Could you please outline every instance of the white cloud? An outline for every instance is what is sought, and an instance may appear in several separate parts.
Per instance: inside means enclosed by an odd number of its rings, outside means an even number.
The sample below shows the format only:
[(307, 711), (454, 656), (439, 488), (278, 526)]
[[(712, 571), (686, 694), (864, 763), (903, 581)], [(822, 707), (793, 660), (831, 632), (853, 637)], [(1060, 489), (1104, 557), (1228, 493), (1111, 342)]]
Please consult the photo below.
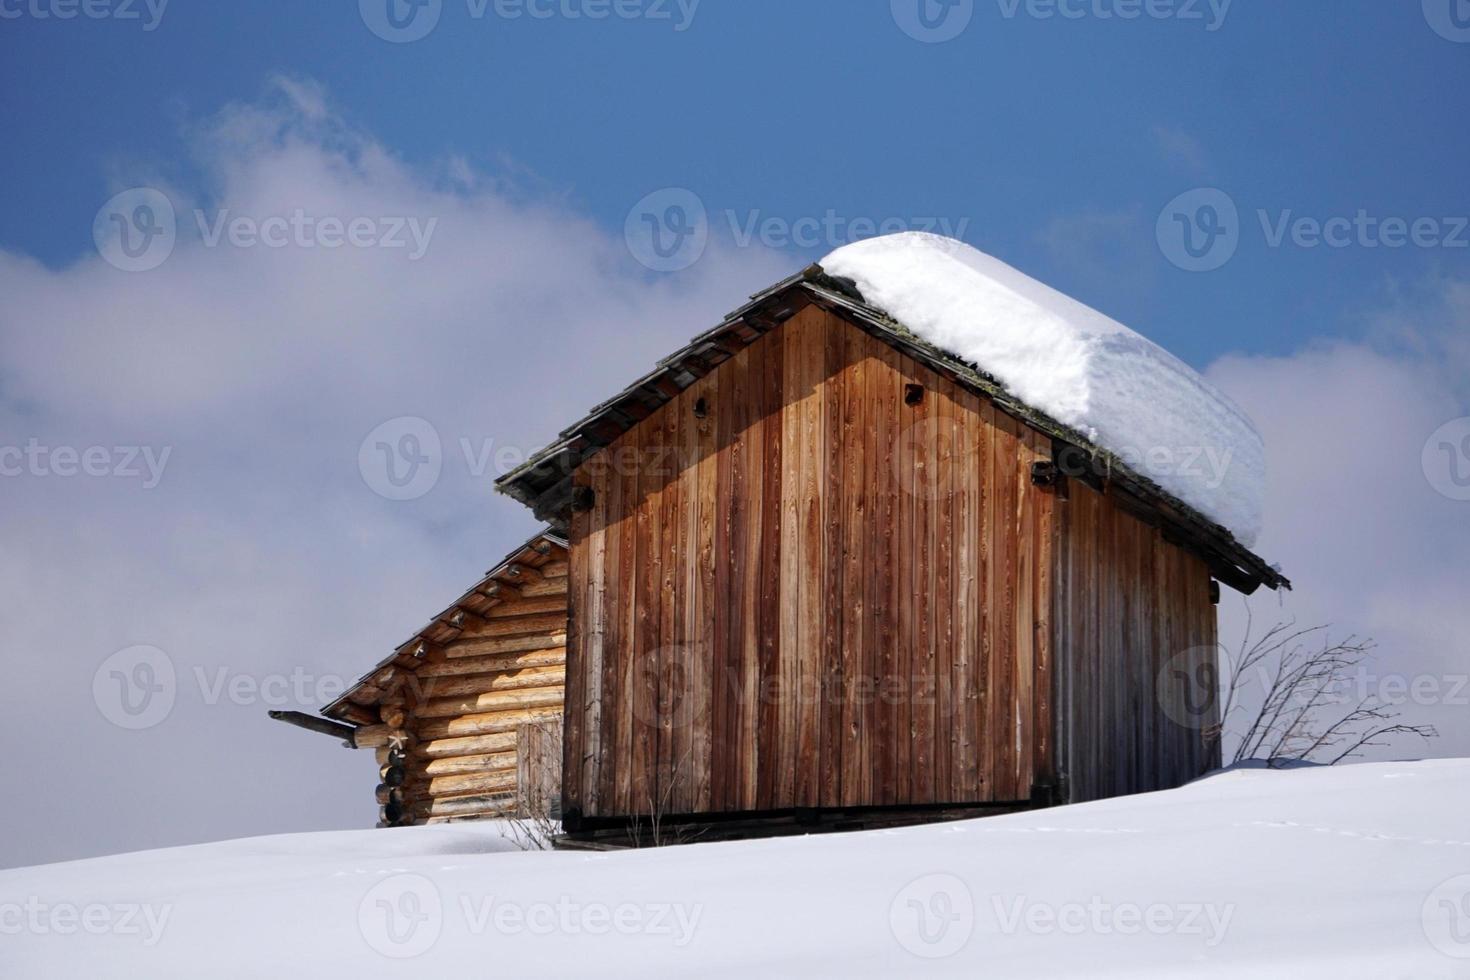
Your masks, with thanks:
[[(1470, 561), (1470, 504), (1439, 494), (1425, 473), (1422, 458), (1426, 440), (1446, 422), (1470, 414), (1464, 384), (1470, 369), (1463, 338), (1470, 336), (1470, 291), (1464, 281), (1437, 280), (1397, 297), (1360, 324), (1365, 341), (1321, 343), (1288, 357), (1228, 356), (1212, 366), (1207, 375), (1251, 413), (1266, 439), (1269, 474), (1267, 526), (1258, 551), (1284, 565), (1297, 590), (1283, 597), (1261, 595), (1251, 601), (1257, 623), (1293, 616), (1302, 624), (1331, 623), (1335, 635), (1372, 636), (1380, 645), (1370, 669), (1378, 677), (1424, 678), (1433, 683), (1451, 703), (1405, 704), (1405, 720), (1436, 724), (1443, 737), (1427, 745), (1411, 738), (1379, 756), (1470, 754), (1470, 690), (1458, 680), (1470, 673), (1470, 607), (1465, 600)], [(1221, 623), (1227, 642), (1241, 633), (1242, 604), (1226, 599)]]
[[(0, 866), (191, 840), (323, 826), (372, 825), (372, 760), (266, 719), (266, 703), (207, 705), (192, 672), (218, 673), (359, 676), (535, 528), (528, 511), (492, 493), (493, 468), (477, 473), (472, 461), (487, 443), (525, 453), (757, 290), (792, 271), (790, 256), (716, 249), (682, 275), (654, 279), (630, 257), (621, 239), (539, 191), (520, 193), (458, 158), (421, 172), (342, 120), (315, 84), (284, 81), (262, 102), (233, 106), (196, 125), (187, 138), (198, 172), (169, 190), (181, 221), (178, 245), (162, 266), (143, 274), (118, 271), (94, 254), (54, 271), (20, 255), (0, 254), (0, 446), (171, 448), (163, 479), (155, 490), (123, 477), (5, 477), (0, 580), (7, 597), (1, 623), (17, 683), (0, 692), (8, 750), (0, 760), (0, 780), (34, 803), (9, 812)], [(194, 228), (193, 208), (262, 220), (274, 215), (439, 219), (422, 260), (386, 248), (208, 247)], [(160, 647), (176, 662), (182, 687), (172, 716), (156, 729), (131, 733), (109, 726), (92, 702), (92, 673), (110, 653), (138, 643)], [(374, 495), (358, 471), (358, 445), (380, 422), (409, 414), (430, 420), (444, 443), (443, 473), (432, 493), (398, 504)], [(148, 175), (122, 175), (110, 192), (149, 182)]]

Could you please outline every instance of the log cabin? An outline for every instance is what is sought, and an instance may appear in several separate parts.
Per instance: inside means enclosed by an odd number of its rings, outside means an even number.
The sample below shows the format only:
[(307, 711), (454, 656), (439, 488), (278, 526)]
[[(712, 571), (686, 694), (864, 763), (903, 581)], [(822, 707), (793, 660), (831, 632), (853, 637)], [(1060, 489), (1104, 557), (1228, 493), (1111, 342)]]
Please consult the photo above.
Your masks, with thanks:
[[(536, 589), (492, 575), (324, 713), (355, 731), (357, 744), (407, 746), (378, 752), (385, 765), (401, 760), (401, 793), (380, 785), (387, 825), (487, 815), (513, 808), (512, 754), (527, 754), (510, 727), (560, 717), (560, 774), (529, 777), (558, 783), (556, 810), (570, 839), (625, 842), (659, 825), (706, 838), (877, 826), (978, 815), (1171, 788), (1220, 765), (1216, 612), (1221, 583), (1244, 594), (1291, 583), (1220, 524), (1078, 428), (1023, 400), (984, 366), (938, 346), (866, 298), (856, 282), (815, 265), (761, 293), (579, 421), (496, 485), (551, 527), (507, 562), (534, 575)], [(473, 677), (425, 698), (401, 690), (408, 678)], [(511, 588), (491, 609), (486, 584)]]
[(379, 826), (401, 826), (503, 816), (537, 817), (555, 814), (560, 787), (567, 616), (568, 549), (565, 539), (549, 529), (525, 542), (336, 700), (322, 708), (323, 719), (294, 712), (271, 712), (271, 717), (343, 739), (347, 747), (375, 751), (379, 768)]

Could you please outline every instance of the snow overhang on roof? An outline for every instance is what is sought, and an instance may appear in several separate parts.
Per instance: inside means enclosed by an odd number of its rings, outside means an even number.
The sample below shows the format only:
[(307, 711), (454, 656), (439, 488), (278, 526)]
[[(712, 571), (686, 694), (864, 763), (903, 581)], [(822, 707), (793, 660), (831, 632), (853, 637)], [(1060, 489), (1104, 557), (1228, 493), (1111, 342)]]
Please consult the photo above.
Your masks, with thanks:
[(538, 518), (564, 530), (569, 521), (573, 473), (580, 465), (715, 368), (810, 305), (829, 312), (992, 401), (998, 409), (1052, 437), (1059, 453), (1085, 453), (1087, 471), (1125, 508), (1164, 531), (1166, 538), (1202, 557), (1218, 580), (1249, 596), (1263, 584), (1274, 589), (1292, 587), (1280, 571), (1255, 554), (1228, 530), (1133, 468), (1086, 434), (1021, 401), (1001, 381), (969, 362), (933, 344), (866, 301), (852, 280), (832, 276), (818, 264), (753, 296), (717, 326), (693, 338), (689, 344), (660, 361), (653, 370), (561, 432), (557, 440), (496, 482), (496, 490), (530, 507)]

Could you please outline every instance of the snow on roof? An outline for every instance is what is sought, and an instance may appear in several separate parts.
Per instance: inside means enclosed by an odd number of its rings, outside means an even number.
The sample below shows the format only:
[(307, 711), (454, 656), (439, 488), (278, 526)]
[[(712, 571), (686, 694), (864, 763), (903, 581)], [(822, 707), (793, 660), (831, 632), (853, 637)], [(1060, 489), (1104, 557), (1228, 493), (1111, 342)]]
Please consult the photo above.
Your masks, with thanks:
[(910, 232), (865, 240), (837, 249), (820, 262), (827, 274), (852, 280), (868, 304), (883, 311), (919, 337), (991, 375), (1024, 403), (1075, 429), (1139, 473), (1228, 530), (1246, 547), (1253, 546), (1261, 529), (1265, 476), (1264, 443), (1246, 413), (1181, 360), (1127, 327), (962, 242), (932, 234)]

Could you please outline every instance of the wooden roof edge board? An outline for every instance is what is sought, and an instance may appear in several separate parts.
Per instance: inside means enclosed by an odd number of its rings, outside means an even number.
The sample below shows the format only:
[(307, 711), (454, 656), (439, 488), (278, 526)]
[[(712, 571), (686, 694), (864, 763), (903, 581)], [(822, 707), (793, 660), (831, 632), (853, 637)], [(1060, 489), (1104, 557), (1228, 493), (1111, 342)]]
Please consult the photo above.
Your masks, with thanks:
[[(818, 266), (814, 266), (754, 296), (747, 304), (729, 314), (723, 322), (692, 339), (688, 344), (659, 361), (655, 368), (591, 410), (580, 420), (561, 431), (558, 440), (534, 454), (520, 466), (505, 474), (496, 481), (497, 491), (533, 509), (534, 513), (548, 513), (537, 501), (558, 483), (569, 478), (574, 468), (607, 444), (579, 450), (573, 448), (574, 441), (600, 422), (612, 419), (617, 407), (636, 390), (655, 384), (662, 377), (667, 377), (683, 390), (728, 358), (729, 353), (719, 352), (720, 359), (712, 363), (706, 353), (720, 350), (713, 346), (712, 338), (728, 332), (751, 318), (762, 324), (758, 329), (763, 334), (793, 316), (811, 301), (807, 294), (797, 294), (797, 303), (781, 295), (804, 283)], [(780, 310), (764, 309), (778, 299), (786, 299), (786, 303), (776, 302)], [(688, 383), (681, 383), (679, 377), (688, 374)]]
[[(726, 320), (659, 362), (658, 368), (603, 405), (611, 406), (661, 373), (692, 363), (698, 377), (715, 366), (693, 358), (698, 350), (709, 346), (709, 339), (743, 322), (769, 323), (772, 330), (809, 304), (815, 304), (991, 400), (1001, 410), (1046, 435), (1073, 446), (1107, 466), (1107, 482), (1124, 488), (1186, 531), (1183, 536), (1207, 546), (1206, 560), (1227, 562), (1241, 574), (1228, 577), (1247, 585), (1247, 594), (1260, 584), (1290, 589), (1291, 583), (1281, 572), (1239, 543), (1228, 529), (1216, 523), (1074, 429), (1017, 399), (994, 376), (922, 339), (883, 311), (867, 305), (851, 281), (828, 275), (817, 264), (753, 296), (748, 303), (729, 314)], [(576, 468), (602, 448), (586, 445), (573, 449), (573, 440), (607, 415), (606, 410), (595, 411), (561, 432), (563, 437), (496, 481), (496, 490), (532, 508), (538, 519), (564, 527), (570, 499), (570, 479)]]
[[(436, 627), (448, 625), (444, 621), (461, 609), (464, 601), (506, 573), (509, 569), (520, 566), (542, 554), (535, 546), (544, 541), (565, 552), (569, 546), (567, 538), (554, 527), (546, 527), (512, 551), (498, 564), (487, 572), (471, 592), (466, 593), (453, 605), (444, 610), (388, 656), (364, 674), (343, 694), (322, 708), (319, 713), (327, 717), (337, 717), (347, 710), (347, 706), (362, 708), (367, 706), (354, 697), (366, 689), (376, 686), (374, 681), (386, 668), (410, 668), (417, 660), (409, 650), (417, 645), (432, 643), (427, 634)], [(375, 704), (383, 691), (366, 701), (367, 705)], [(477, 616), (471, 608), (464, 610)], [(504, 584), (513, 584), (513, 579)]]

